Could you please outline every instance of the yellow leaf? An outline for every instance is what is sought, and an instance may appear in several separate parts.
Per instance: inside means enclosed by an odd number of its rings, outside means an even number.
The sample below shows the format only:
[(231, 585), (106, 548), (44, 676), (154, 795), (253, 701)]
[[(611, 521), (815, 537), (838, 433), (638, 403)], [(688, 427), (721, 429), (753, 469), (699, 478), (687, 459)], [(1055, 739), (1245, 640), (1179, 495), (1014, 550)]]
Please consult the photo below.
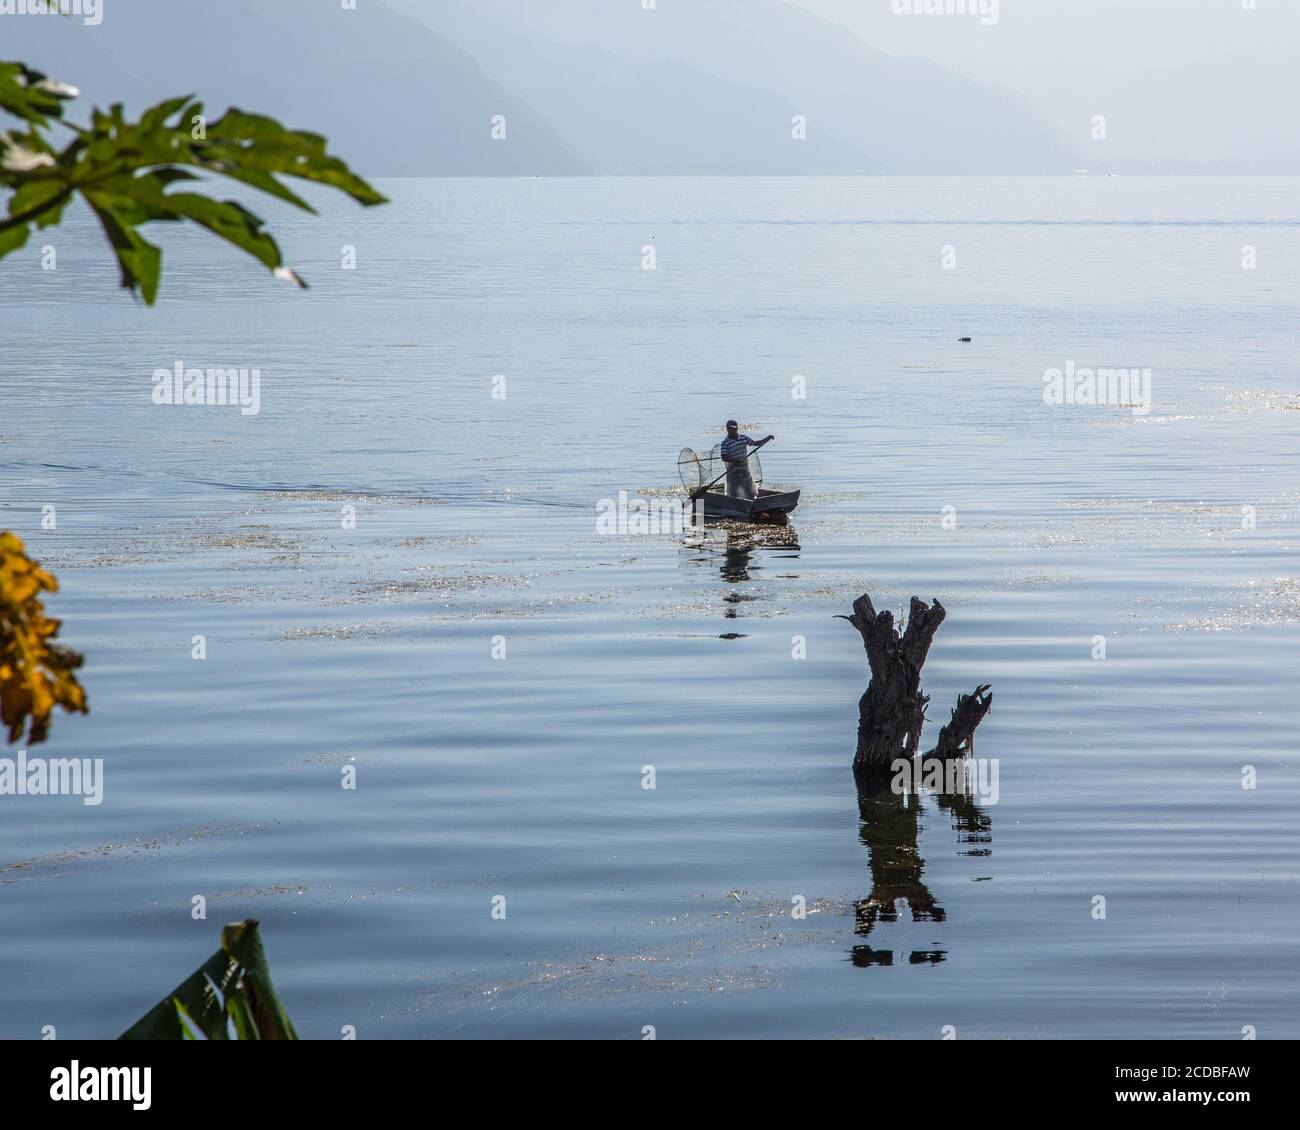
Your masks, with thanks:
[(46, 739), (56, 705), (70, 712), (88, 713), (84, 691), (72, 673), (84, 660), (76, 651), (49, 642), (57, 635), (62, 622), (46, 616), (38, 594), (58, 591), (58, 580), (27, 557), (22, 541), (10, 531), (0, 531), (0, 720), (8, 729), (9, 742), (21, 741), (25, 730), (28, 744), (38, 743)]

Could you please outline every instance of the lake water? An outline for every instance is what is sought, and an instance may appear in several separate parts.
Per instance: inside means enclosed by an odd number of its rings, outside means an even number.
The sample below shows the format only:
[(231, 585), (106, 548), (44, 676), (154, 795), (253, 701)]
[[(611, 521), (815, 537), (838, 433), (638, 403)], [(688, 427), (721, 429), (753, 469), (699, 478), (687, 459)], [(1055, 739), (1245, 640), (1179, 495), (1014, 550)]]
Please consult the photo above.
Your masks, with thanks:
[[(1201, 179), (875, 179), (393, 181), (391, 207), (368, 212), (324, 197), (319, 220), (260, 206), (313, 291), (298, 293), (202, 236), (167, 231), (163, 298), (149, 311), (120, 293), (106, 247), (85, 216), (0, 267), (0, 516), (62, 580), (63, 641), (85, 652), (89, 717), (60, 716), (39, 756), (104, 758), (105, 799), (0, 797), (0, 1037), (117, 1035), (216, 949), (221, 923), (259, 918), (276, 983), (304, 1037), (562, 1037), (864, 1037), (1221, 1038), (1300, 1036), (1300, 867), (1297, 667), (1300, 181)], [(845, 614), (864, 591), (883, 609), (937, 596), (949, 610), (925, 671), (932, 744), (958, 693), (994, 684), (975, 753), (999, 765), (997, 798), (857, 796), (849, 767), (867, 664)], [(680, 447), (709, 448), (729, 415), (777, 442), (763, 455), (767, 481), (805, 491), (789, 531), (601, 536), (599, 500), (672, 489)], [(261, 411), (152, 404), (152, 372), (175, 365), (259, 367)], [(1044, 404), (1044, 372), (1070, 364), (1152, 370), (1152, 408)], [(41, 270), (42, 244), (55, 245), (58, 270)]]

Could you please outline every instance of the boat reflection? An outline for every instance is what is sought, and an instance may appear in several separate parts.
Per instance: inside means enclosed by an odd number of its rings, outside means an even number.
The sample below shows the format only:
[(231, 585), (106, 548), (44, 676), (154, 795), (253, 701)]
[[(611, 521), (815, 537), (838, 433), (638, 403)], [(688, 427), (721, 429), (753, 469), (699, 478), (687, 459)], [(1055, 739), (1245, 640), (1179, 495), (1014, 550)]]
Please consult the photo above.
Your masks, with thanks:
[[(872, 885), (870, 894), (856, 903), (856, 933), (865, 939), (880, 925), (899, 922), (899, 901), (905, 901), (913, 923), (943, 923), (947, 915), (924, 879), (926, 862), (920, 853), (918, 841), (926, 812), (946, 812), (963, 850), (959, 854), (970, 856), (991, 855), (991, 818), (972, 795), (965, 770), (966, 758), (949, 762), (926, 762), (926, 767), (940, 765), (943, 769), (941, 780), (957, 787), (929, 790), (918, 786), (923, 774), (913, 774), (912, 787), (896, 787), (894, 778), (886, 775), (858, 782), (859, 795), (860, 839), (868, 851)], [(876, 949), (865, 943), (853, 946), (850, 959), (856, 967), (892, 966), (895, 961), (893, 949)], [(940, 964), (948, 954), (942, 949), (912, 949), (907, 956), (908, 964)]]
[(720, 572), (722, 579), (730, 584), (746, 583), (751, 580), (750, 570), (753, 559), (755, 544), (751, 538), (728, 530), (726, 534), (726, 542), (723, 551)]
[[(801, 549), (797, 533), (793, 528), (728, 521), (709, 521), (706, 525), (694, 527), (683, 543), (683, 548), (690, 553), (683, 559), (694, 564), (711, 563), (717, 565), (722, 580), (730, 585), (746, 584), (760, 579), (754, 575), (764, 569), (763, 558), (767, 556), (798, 558)], [(727, 600), (734, 604), (746, 599), (738, 594), (728, 594)]]

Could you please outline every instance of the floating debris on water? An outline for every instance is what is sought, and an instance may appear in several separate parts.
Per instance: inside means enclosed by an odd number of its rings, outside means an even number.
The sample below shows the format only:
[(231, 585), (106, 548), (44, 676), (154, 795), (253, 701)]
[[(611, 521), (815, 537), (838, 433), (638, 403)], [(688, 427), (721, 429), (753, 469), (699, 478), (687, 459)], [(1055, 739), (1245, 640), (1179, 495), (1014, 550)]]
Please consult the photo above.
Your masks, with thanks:
[(282, 631), (272, 638), (281, 641), (298, 641), (324, 639), (339, 640), (368, 639), (378, 638), (394, 634), (401, 629), (401, 625), (390, 622), (379, 623), (344, 625), (343, 626), (293, 629)]
[(1249, 591), (1253, 596), (1244, 603), (1203, 616), (1165, 625), (1165, 630), (1173, 632), (1233, 632), (1259, 628), (1300, 624), (1300, 579), (1280, 577), (1245, 582), (1233, 587)]

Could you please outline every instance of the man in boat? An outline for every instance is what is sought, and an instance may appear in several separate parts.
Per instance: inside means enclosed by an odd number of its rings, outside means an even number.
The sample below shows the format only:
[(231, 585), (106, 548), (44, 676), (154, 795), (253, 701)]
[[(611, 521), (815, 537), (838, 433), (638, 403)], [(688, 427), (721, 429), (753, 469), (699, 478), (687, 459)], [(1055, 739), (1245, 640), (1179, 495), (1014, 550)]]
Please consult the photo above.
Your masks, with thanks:
[[(726, 469), (726, 492), (729, 496), (751, 500), (756, 496), (755, 487), (748, 463), (749, 448), (757, 446), (759, 442), (739, 432), (737, 420), (729, 420), (726, 424), (727, 436), (720, 445), (720, 453)], [(771, 441), (774, 436), (768, 436), (763, 442)]]

